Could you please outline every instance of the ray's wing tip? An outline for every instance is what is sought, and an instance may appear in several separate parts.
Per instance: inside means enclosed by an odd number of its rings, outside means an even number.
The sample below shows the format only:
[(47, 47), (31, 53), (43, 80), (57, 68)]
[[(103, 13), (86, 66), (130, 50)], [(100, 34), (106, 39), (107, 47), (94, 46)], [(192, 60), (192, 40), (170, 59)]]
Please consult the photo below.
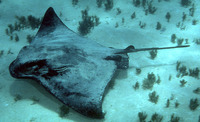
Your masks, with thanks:
[(46, 13), (51, 12), (55, 12), (53, 8), (54, 7), (49, 7), (46, 11)]

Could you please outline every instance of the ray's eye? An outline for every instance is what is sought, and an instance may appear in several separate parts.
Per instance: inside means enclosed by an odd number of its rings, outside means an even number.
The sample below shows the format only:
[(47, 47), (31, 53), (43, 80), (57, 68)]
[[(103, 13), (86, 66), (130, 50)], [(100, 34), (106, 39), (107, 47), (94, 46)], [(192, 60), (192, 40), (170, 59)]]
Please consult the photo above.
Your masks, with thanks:
[[(17, 71), (21, 73), (23, 73), (27, 75), (33, 75), (33, 74), (37, 76), (38, 74), (39, 76), (41, 72), (45, 73), (43, 72), (48, 72), (48, 69), (43, 67), (46, 67), (46, 60), (38, 60), (40, 61), (36, 61), (28, 62), (22, 65), (19, 65), (18, 68), (16, 68)], [(40, 70), (43, 69), (42, 71)]]

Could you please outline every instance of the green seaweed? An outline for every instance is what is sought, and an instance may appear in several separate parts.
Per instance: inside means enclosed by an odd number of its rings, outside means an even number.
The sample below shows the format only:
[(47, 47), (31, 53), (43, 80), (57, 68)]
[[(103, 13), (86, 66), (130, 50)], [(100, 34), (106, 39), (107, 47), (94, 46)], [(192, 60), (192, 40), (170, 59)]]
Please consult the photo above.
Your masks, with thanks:
[(40, 27), (41, 23), (41, 19), (39, 18), (37, 18), (31, 15), (30, 14), (27, 18), (28, 20), (28, 24), (31, 28), (33, 30)]
[(156, 95), (156, 91), (151, 92), (153, 93), (149, 93), (149, 101), (151, 101), (153, 103), (157, 104), (159, 96), (160, 95)]
[(17, 21), (18, 20), (15, 24), (15, 29), (16, 31), (20, 31), (22, 29), (26, 28), (30, 28), (34, 30), (35, 29), (40, 27), (42, 20), (42, 18), (37, 18), (31, 15), (30, 15), (26, 17), (24, 16), (16, 16)]
[(147, 116), (146, 112), (140, 112), (138, 113), (139, 121), (141, 122), (145, 122), (146, 119), (148, 115)]
[(8, 28), (6, 28), (5, 31), (6, 35), (9, 36), (10, 36), (10, 34)]
[(170, 100), (174, 100), (175, 96), (176, 95), (172, 94), (171, 93)]
[(31, 15), (30, 15), (26, 17), (24, 16), (15, 16), (16, 20), (14, 24), (12, 25), (13, 24), (8, 24), (8, 28), (5, 29), (6, 36), (7, 34), (10, 38), (10, 40), (16, 39), (15, 40), (15, 41), (19, 41), (19, 38), (17, 34), (13, 32), (19, 31), (23, 29), (27, 29), (31, 28), (33, 30), (37, 29), (41, 25), (42, 19), (43, 18), (37, 18)]
[(181, 83), (180, 86), (183, 87), (184, 87), (187, 82), (188, 81), (185, 81), (184, 79), (179, 82)]
[(118, 22), (116, 22), (115, 27), (116, 28), (120, 27), (119, 26)]
[(152, 60), (156, 58), (157, 54), (157, 50), (151, 50), (150, 52), (149, 50), (150, 57)]
[(139, 24), (140, 28), (144, 29), (146, 27), (146, 23), (144, 23), (140, 21)]
[(97, 16), (89, 16), (88, 14), (88, 10), (86, 9), (81, 11), (82, 13), (82, 21), (79, 22), (79, 25), (78, 30), (81, 35), (85, 35), (89, 33), (90, 33), (91, 29), (95, 28), (93, 27), (99, 25), (100, 24), (99, 19)]
[(136, 17), (136, 13), (134, 11), (132, 15), (131, 14), (131, 19), (137, 18)]
[(174, 35), (173, 33), (171, 36), (171, 42), (174, 43), (175, 43), (176, 37), (175, 33)]
[(176, 66), (176, 70), (178, 71), (181, 64), (181, 62), (179, 61), (177, 61)]
[(178, 38), (177, 41), (178, 46), (181, 46), (184, 40), (183, 38)]
[(142, 5), (145, 10), (147, 4), (147, 0), (142, 0)]
[(4, 53), (4, 50), (0, 50), (0, 57), (2, 57)]
[(191, 0), (181, 0), (181, 6), (186, 7), (190, 6), (191, 4)]
[(171, 116), (170, 122), (179, 122), (180, 118), (181, 117), (175, 116), (173, 113)]
[(140, 68), (136, 68), (136, 73), (137, 75), (141, 74), (141, 70), (142, 71)]
[(143, 84), (142, 85), (143, 89), (152, 89), (154, 84), (155, 84), (156, 80), (156, 77), (154, 73), (152, 72), (153, 73), (148, 73), (147, 78), (146, 77), (143, 81)]
[(200, 38), (197, 38), (193, 39), (193, 42), (198, 45), (200, 45)]
[(171, 81), (172, 77), (172, 75), (170, 73), (168, 80)]
[(28, 43), (31, 43), (34, 38), (34, 35), (27, 35), (27, 37), (26, 38)]
[(165, 17), (166, 17), (168, 23), (170, 21), (171, 15), (169, 12), (167, 12)]
[(180, 63), (179, 66), (175, 67), (178, 68), (177, 72), (178, 71), (177, 77), (181, 77), (179, 76), (183, 77), (188, 75), (187, 68), (185, 65), (180, 66)]
[(11, 24), (8, 25), (9, 33), (11, 34), (15, 31), (14, 28), (15, 27)]
[(121, 14), (121, 9), (119, 8), (117, 8), (117, 15)]
[(162, 122), (163, 118), (163, 116), (156, 113), (154, 113), (151, 118), (151, 121), (154, 122)]
[(133, 3), (135, 7), (139, 7), (141, 3), (140, 0), (133, 0)]
[(15, 34), (15, 41), (18, 42), (19, 40), (19, 38), (17, 34)]
[(186, 12), (183, 12), (182, 21), (184, 22), (186, 20), (187, 16), (185, 13)]
[(200, 87), (196, 88), (194, 91), (193, 89), (193, 93), (200, 94)]
[(150, 14), (154, 14), (157, 10), (157, 8), (152, 5), (153, 0), (152, 0), (148, 2), (148, 9), (147, 9)]
[(72, 4), (73, 6), (77, 5), (79, 1), (77, 0), (72, 0)]
[(104, 3), (105, 8), (107, 11), (112, 9), (113, 7), (113, 0), (106, 0), (105, 5)]
[(198, 20), (194, 19), (192, 21), (192, 25), (196, 25), (198, 22)]
[(196, 110), (196, 109), (199, 105), (198, 99), (196, 98), (194, 99), (190, 99), (189, 109), (190, 108), (192, 110)]
[(160, 22), (157, 22), (156, 29), (156, 30), (160, 30), (162, 26)]
[(37, 118), (36, 117), (32, 117), (29, 121), (30, 122), (36, 122)]
[(139, 82), (136, 82), (134, 86), (132, 87), (136, 90), (139, 89)]
[(161, 80), (159, 75), (157, 75), (157, 78), (156, 83), (159, 84), (161, 83)]
[(100, 8), (102, 5), (104, 1), (105, 0), (96, 0), (97, 7)]
[(192, 4), (192, 6), (189, 10), (189, 15), (193, 17), (194, 16), (195, 8), (194, 4)]
[(189, 76), (199, 79), (199, 73), (200, 71), (198, 67), (197, 67), (193, 69), (189, 69)]
[(13, 40), (13, 35), (11, 35), (10, 38), (10, 40)]
[(175, 103), (175, 108), (179, 108), (178, 107), (180, 104), (177, 100)]
[(122, 20), (122, 24), (124, 24), (125, 20), (123, 16)]
[(164, 107), (168, 108), (170, 105), (170, 101), (171, 100), (167, 99), (166, 106)]

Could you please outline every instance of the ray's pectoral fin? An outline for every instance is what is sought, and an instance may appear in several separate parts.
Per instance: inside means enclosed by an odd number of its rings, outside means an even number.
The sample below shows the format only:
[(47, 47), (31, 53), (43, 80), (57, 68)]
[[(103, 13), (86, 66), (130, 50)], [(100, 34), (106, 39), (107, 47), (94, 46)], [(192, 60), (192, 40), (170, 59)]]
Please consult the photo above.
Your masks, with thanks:
[(46, 34), (51, 32), (55, 30), (58, 26), (65, 26), (64, 24), (59, 18), (56, 14), (53, 8), (51, 7), (49, 8), (48, 9), (45, 14), (40, 27), (38, 32), (37, 35), (40, 34), (42, 34), (42, 32), (46, 32)]

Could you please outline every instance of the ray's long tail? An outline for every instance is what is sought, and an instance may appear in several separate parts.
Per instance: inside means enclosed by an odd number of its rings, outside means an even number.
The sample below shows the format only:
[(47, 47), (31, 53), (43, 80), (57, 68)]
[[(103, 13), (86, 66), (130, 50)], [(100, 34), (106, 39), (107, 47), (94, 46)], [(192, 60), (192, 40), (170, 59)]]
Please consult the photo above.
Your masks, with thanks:
[(129, 46), (125, 49), (118, 52), (115, 54), (119, 54), (130, 53), (143, 51), (154, 50), (170, 49), (179, 48), (183, 48), (191, 46), (189, 45), (176, 46), (170, 47), (160, 47), (146, 48), (135, 49), (134, 46), (130, 45), (132, 46)]

